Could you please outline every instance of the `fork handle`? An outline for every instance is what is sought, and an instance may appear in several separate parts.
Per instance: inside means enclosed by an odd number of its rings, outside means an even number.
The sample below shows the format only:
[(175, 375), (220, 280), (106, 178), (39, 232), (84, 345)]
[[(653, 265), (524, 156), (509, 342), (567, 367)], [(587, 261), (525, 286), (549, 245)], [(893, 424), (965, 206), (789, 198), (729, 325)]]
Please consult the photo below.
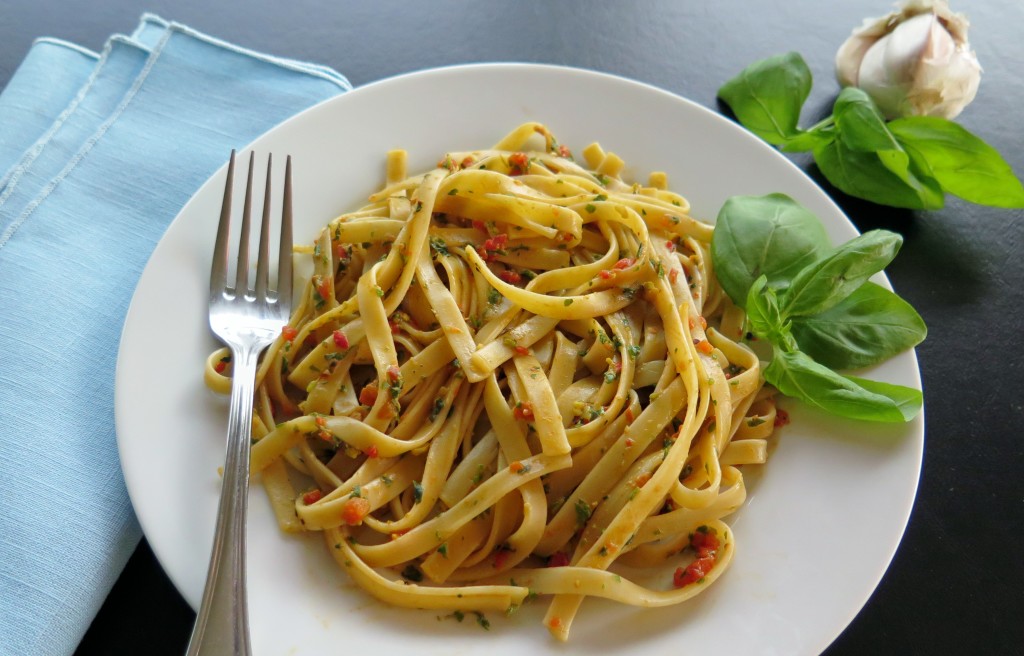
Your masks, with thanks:
[(227, 446), (216, 528), (203, 598), (187, 651), (187, 656), (241, 656), (250, 654), (246, 582), (246, 522), (253, 405), (257, 360), (264, 344), (242, 347), (232, 346), (233, 376), (228, 425)]

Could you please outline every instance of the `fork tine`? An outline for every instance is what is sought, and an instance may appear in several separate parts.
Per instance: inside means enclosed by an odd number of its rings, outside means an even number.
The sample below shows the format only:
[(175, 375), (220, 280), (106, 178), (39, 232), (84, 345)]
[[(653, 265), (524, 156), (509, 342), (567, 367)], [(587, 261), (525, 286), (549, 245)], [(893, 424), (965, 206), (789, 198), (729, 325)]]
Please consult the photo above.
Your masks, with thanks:
[(290, 154), (286, 159), (282, 212), (282, 221), (280, 235), (277, 293), (277, 302), (283, 313), (288, 314), (291, 305), (292, 295), (292, 219), (292, 183), (291, 160)]
[(250, 152), (248, 172), (239, 241), (236, 272), (235, 296), (245, 296), (248, 291), (249, 263), (249, 242), (252, 199), (254, 160), (254, 152)]
[(230, 155), (219, 223), (215, 242), (211, 268), (210, 295), (213, 297), (223, 293), (225, 289), (227, 272), (228, 240), (230, 229), (230, 219), (232, 200), (233, 179), (235, 159), (235, 150), (232, 150)]
[(255, 298), (261, 303), (267, 299), (267, 294), (269, 270), (269, 233), (272, 175), (272, 154), (268, 154), (266, 181), (261, 226), (255, 284)]

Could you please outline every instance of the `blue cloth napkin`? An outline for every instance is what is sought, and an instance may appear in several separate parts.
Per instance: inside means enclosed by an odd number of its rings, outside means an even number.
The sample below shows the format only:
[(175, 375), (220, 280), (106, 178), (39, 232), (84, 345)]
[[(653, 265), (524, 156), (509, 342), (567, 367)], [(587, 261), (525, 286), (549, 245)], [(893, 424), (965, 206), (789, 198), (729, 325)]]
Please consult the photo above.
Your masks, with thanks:
[(141, 536), (127, 496), (116, 450), (113, 413), (114, 372), (120, 331), (131, 294), (148, 257), (171, 220), (200, 185), (224, 162), (231, 148), (241, 148), (274, 125), (301, 110), (351, 88), (346, 78), (327, 68), (248, 51), (148, 14), (130, 36), (113, 36), (99, 54), (54, 39), (37, 40), (0, 97), (0, 553), (0, 654), (23, 656), (72, 654)]

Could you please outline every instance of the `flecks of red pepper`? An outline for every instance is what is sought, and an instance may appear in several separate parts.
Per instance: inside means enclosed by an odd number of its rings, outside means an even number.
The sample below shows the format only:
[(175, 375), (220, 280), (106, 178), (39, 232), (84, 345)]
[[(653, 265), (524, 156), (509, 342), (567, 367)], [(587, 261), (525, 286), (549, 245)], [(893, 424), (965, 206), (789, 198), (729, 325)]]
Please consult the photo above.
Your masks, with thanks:
[(386, 370), (386, 375), (390, 383), (394, 384), (398, 382), (400, 378), (401, 374), (401, 368), (397, 365), (394, 364), (389, 366)]
[(507, 244), (508, 240), (508, 236), (506, 233), (502, 233), (486, 240), (483, 245), (485, 251), (494, 251), (503, 249)]
[(708, 531), (696, 530), (690, 538), (690, 545), (699, 552), (702, 550), (708, 550), (713, 552), (718, 550), (720, 543), (716, 535)]
[(677, 269), (671, 269), (669, 275), (670, 284), (671, 283), (675, 283), (677, 279), (679, 274), (679, 270)]
[(716, 563), (717, 553), (720, 543), (717, 537), (709, 531), (703, 530), (697, 530), (690, 537), (690, 546), (697, 551), (697, 558), (685, 568), (681, 567), (674, 572), (673, 585), (678, 588), (700, 580), (709, 573)]
[(289, 325), (285, 325), (282, 329), (281, 334), (284, 339), (289, 342), (293, 341), (299, 332), (297, 329)]
[(699, 558), (684, 568), (677, 568), (673, 577), (673, 585), (677, 588), (681, 588), (704, 578), (714, 565), (715, 560), (712, 556), (705, 558)]
[(505, 282), (512, 285), (518, 285), (521, 281), (521, 276), (519, 273), (512, 270), (506, 270), (502, 271), (499, 277)]
[(332, 298), (334, 290), (330, 278), (326, 277), (320, 277), (317, 283), (317, 292), (322, 299)]
[(552, 554), (547, 560), (546, 567), (557, 567), (568, 566), (570, 562), (569, 556), (565, 553), (560, 551)]
[(606, 270), (601, 270), (598, 275), (603, 279), (607, 280), (613, 277), (615, 274), (614, 272)]
[(526, 347), (517, 345), (514, 349), (515, 353), (519, 355), (523, 355), (524, 356), (529, 354), (529, 349)]
[(623, 270), (629, 268), (635, 264), (635, 258), (631, 258), (627, 257), (621, 259), (615, 263), (614, 268), (618, 270)]
[(215, 364), (214, 368), (217, 373), (223, 373), (226, 368), (227, 363), (223, 361), (219, 361)]
[(509, 157), (510, 169), (509, 176), (516, 176), (521, 175), (527, 171), (529, 159), (525, 153), (521, 152), (514, 152)]
[(774, 423), (774, 427), (781, 427), (786, 425), (790, 422), (790, 418), (787, 412), (777, 407)]
[(514, 417), (517, 419), (532, 419), (534, 415), (532, 407), (529, 403), (521, 403), (516, 406), (513, 411)]
[(495, 552), (494, 563), (494, 568), (498, 570), (503, 569), (508, 559), (510, 553), (507, 549), (500, 548)]
[(350, 346), (349, 340), (348, 340), (346, 335), (340, 330), (335, 330), (333, 333), (333, 340), (337, 348), (342, 349), (348, 349)]
[(378, 394), (378, 389), (376, 385), (371, 384), (363, 388), (359, 396), (359, 401), (361, 405), (371, 406), (375, 404)]
[(379, 448), (375, 445), (370, 445), (365, 452), (368, 458), (377, 458), (379, 455)]
[(367, 499), (360, 497), (351, 497), (345, 503), (342, 509), (342, 520), (347, 524), (351, 526), (360, 525), (365, 517), (370, 513), (370, 503)]
[(320, 500), (323, 496), (322, 490), (316, 489), (311, 491), (304, 494), (302, 500), (304, 505), (311, 505), (315, 503)]

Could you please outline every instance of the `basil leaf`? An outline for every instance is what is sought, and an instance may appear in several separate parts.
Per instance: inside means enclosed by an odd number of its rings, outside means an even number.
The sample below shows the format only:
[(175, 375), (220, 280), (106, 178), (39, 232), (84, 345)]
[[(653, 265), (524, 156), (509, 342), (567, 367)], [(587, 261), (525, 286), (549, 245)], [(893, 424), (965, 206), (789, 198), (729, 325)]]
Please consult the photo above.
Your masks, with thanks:
[(917, 150), (928, 163), (935, 177), (945, 190), (970, 202), (997, 207), (1024, 208), (1024, 187), (1009, 165), (996, 150), (955, 122), (936, 117), (916, 116), (893, 120), (888, 126), (900, 142)]
[(891, 150), (901, 151), (900, 145), (886, 126), (885, 120), (870, 97), (863, 91), (855, 87), (847, 87), (842, 90), (834, 104), (833, 114), (836, 125), (846, 145), (853, 150), (872, 152)]
[(718, 95), (731, 109), (739, 121), (752, 132), (773, 145), (780, 145), (799, 134), (798, 123), (801, 109), (810, 92), (812, 81), (811, 71), (799, 53), (791, 52), (755, 62), (719, 88)]
[(795, 276), (789, 288), (784, 292), (782, 300), (782, 311), (785, 316), (811, 315), (823, 312), (847, 297), (871, 276), (885, 268), (895, 256), (903, 242), (901, 235), (884, 230), (872, 230), (856, 237), (837, 248), (832, 253), (803, 269)]
[(914, 187), (915, 181), (910, 168), (910, 157), (887, 127), (885, 120), (872, 99), (863, 91), (854, 87), (847, 87), (841, 92), (834, 105), (833, 111), (838, 137), (847, 149), (868, 153), (874, 152), (884, 167), (899, 177), (904, 183)]
[(841, 137), (813, 149), (815, 160), (821, 172), (832, 185), (846, 194), (880, 204), (903, 208), (929, 210), (940, 209), (944, 204), (944, 193), (940, 183), (910, 157), (905, 173), (899, 169), (897, 157), (851, 149)]
[(920, 411), (923, 404), (923, 396), (921, 391), (913, 388), (852, 376), (845, 376), (846, 379), (860, 386), (869, 392), (885, 397), (893, 401), (903, 416), (904, 421), (911, 421)]
[(781, 145), (781, 150), (788, 152), (799, 152), (810, 151), (828, 145), (836, 136), (835, 128), (830, 119), (824, 126), (803, 131), (791, 138)]
[(762, 275), (767, 276), (767, 284), (773, 287), (784, 287), (802, 269), (828, 251), (831, 245), (822, 225), (816, 216), (784, 194), (771, 194), (766, 196), (736, 196), (727, 200), (718, 215), (711, 245), (713, 264), (720, 283), (733, 302), (741, 307), (745, 307), (748, 291), (755, 280)]
[(925, 323), (911, 305), (894, 293), (868, 281), (835, 306), (820, 314), (794, 317), (791, 322), (791, 330), (799, 349), (824, 366), (839, 370), (860, 368), (881, 362), (922, 342), (928, 333)]
[(764, 378), (784, 394), (796, 398), (830, 413), (849, 418), (883, 422), (897, 422), (908, 421), (921, 409), (921, 392), (911, 388), (865, 380), (867, 385), (860, 384), (861, 380), (843, 376), (816, 362), (800, 351), (784, 352), (775, 348), (772, 361), (764, 370)]
[(749, 291), (746, 303), (747, 311), (747, 319), (752, 331), (758, 336), (783, 349), (795, 349), (796, 345), (783, 319), (774, 290), (767, 286), (767, 277), (762, 275), (754, 282)]

